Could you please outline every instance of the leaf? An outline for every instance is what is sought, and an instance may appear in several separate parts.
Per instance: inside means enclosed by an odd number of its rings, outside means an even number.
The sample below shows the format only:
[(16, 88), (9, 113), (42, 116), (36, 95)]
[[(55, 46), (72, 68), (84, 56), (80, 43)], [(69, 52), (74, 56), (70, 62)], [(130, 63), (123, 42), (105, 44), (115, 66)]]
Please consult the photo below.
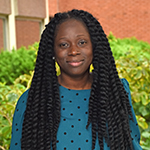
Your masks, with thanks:
[(148, 98), (148, 94), (144, 91), (142, 91), (141, 93), (141, 97), (140, 95), (142, 102), (142, 103), (144, 106), (148, 104), (149, 102)]
[(15, 101), (18, 97), (19, 96), (15, 93), (9, 93), (7, 96), (8, 101)]
[(9, 132), (10, 134), (11, 127), (10, 126), (6, 126), (2, 128), (2, 132), (3, 136), (6, 136)]
[(142, 150), (150, 150), (149, 146), (140, 146), (144, 149)]
[(142, 73), (139, 69), (134, 77), (135, 80), (140, 79), (142, 77)]
[(142, 136), (146, 138), (150, 138), (150, 133), (146, 131), (142, 133)]
[(138, 121), (138, 125), (143, 129), (147, 129), (148, 128), (148, 124), (146, 123), (144, 118), (141, 116), (136, 116), (136, 117)]
[(139, 112), (141, 112), (142, 116), (147, 116), (150, 112), (146, 110), (146, 107), (142, 106), (139, 108)]

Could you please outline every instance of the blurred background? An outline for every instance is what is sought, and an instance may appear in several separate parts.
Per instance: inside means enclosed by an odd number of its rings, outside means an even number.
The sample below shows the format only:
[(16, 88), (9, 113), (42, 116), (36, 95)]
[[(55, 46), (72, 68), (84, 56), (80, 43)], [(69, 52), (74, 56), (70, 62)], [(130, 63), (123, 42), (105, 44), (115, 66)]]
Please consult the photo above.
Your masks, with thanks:
[[(91, 13), (95, 17), (96, 17), (101, 24), (108, 38), (113, 55), (115, 59), (117, 69), (120, 78), (125, 78), (128, 80), (130, 87), (133, 106), (141, 133), (141, 137), (140, 144), (144, 150), (150, 150), (150, 0), (0, 0), (0, 150), (8, 150), (10, 145), (12, 121), (15, 108), (19, 97), (25, 90), (29, 89), (34, 71), (34, 68), (41, 34), (45, 26), (53, 17), (55, 13), (67, 11), (73, 9), (82, 9)], [(60, 72), (58, 65), (56, 63), (57, 76)]]
[(110, 31), (117, 37), (122, 38), (135, 36), (137, 39), (146, 41), (150, 43), (150, 0), (90, 0), (0, 0), (0, 49), (6, 49), (10, 50), (14, 47), (15, 48), (19, 48), (22, 46), (27, 46), (34, 43), (35, 41), (39, 41), (41, 32), (44, 28), (44, 24), (47, 24), (52, 17), (53, 17), (55, 13), (70, 10), (74, 8), (77, 9), (82, 9), (88, 11), (94, 15), (98, 20), (101, 24), (106, 34), (108, 35)]

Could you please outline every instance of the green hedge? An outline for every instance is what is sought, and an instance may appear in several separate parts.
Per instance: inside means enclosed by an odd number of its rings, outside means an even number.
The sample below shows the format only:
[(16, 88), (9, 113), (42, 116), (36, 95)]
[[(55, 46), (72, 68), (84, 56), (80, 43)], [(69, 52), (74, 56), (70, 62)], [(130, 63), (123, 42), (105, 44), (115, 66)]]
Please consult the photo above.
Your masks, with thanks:
[[(119, 74), (120, 78), (125, 78), (129, 81), (130, 85), (131, 92), (133, 105), (136, 115), (141, 132), (141, 144), (144, 150), (149, 150), (150, 148), (150, 91), (150, 46), (147, 42), (139, 41), (135, 38), (129, 38), (121, 39), (115, 38), (111, 33), (108, 37), (116, 62), (116, 64)], [(9, 146), (11, 135), (11, 128), (12, 118), (15, 107), (17, 100), (24, 91), (29, 88), (33, 73), (29, 68), (27, 74), (23, 73), (19, 77), (15, 79), (13, 77), (13, 82), (7, 81), (8, 78), (5, 78), (5, 83), (1, 81), (0, 86), (0, 149), (7, 150)], [(37, 42), (34, 46), (29, 47), (34, 51), (34, 55), (37, 50), (38, 44)], [(57, 70), (58, 74), (61, 73), (57, 65)], [(14, 83), (11, 85), (6, 85), (6, 83)], [(34, 64), (35, 58), (31, 64)], [(13, 62), (15, 63), (16, 58)]]
[[(149, 52), (150, 48), (150, 44), (146, 42), (137, 40), (135, 37), (129, 38), (123, 38), (125, 39), (116, 38), (111, 32), (108, 37), (111, 49), (113, 53), (113, 55), (115, 59), (116, 60), (120, 59), (121, 56), (125, 56), (131, 53), (132, 51), (134, 56), (134, 54), (138, 54), (138, 56), (142, 56), (141, 55), (147, 58), (148, 59), (150, 59), (150, 54)], [(140, 57), (139, 57), (140, 59), (142, 58)]]
[(26, 87), (21, 84), (8, 85), (4, 85), (6, 84), (0, 82), (0, 150), (8, 150), (9, 148), (11, 136), (12, 116), (13, 117), (15, 106), (17, 101), (21, 94), (25, 91)]
[(29, 74), (30, 71), (34, 69), (35, 61), (34, 61), (35, 59), (38, 46), (38, 43), (36, 43), (31, 46), (29, 46), (27, 50), (25, 47), (21, 47), (20, 49), (16, 50), (12, 50), (11, 52), (7, 51), (3, 51), (0, 55), (0, 82), (6, 83), (7, 85), (12, 84), (13, 84), (14, 80), (18, 77), (23, 74)]
[(116, 61), (116, 65), (120, 78), (126, 78), (128, 81), (130, 85), (131, 94), (133, 107), (137, 118), (141, 133), (141, 143), (143, 150), (150, 150), (150, 44), (142, 41), (139, 41), (135, 38), (127, 38), (123, 39), (115, 38), (111, 33), (108, 38)]

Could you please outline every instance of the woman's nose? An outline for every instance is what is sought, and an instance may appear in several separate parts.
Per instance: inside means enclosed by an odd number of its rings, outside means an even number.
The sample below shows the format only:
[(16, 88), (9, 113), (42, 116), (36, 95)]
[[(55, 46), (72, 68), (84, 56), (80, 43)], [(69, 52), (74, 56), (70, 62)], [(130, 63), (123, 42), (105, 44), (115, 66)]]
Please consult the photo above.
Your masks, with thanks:
[(77, 46), (76, 45), (72, 45), (69, 50), (68, 55), (76, 55), (80, 54), (80, 52)]

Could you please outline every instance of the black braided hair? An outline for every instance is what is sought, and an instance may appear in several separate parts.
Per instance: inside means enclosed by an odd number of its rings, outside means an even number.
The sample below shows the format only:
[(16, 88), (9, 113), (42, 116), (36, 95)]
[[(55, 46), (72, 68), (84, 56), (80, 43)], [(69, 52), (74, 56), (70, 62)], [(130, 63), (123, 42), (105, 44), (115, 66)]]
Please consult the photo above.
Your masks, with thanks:
[(81, 10), (73, 10), (68, 12), (55, 14), (54, 18), (52, 18), (50, 22), (46, 27), (41, 37), (36, 64), (34, 75), (32, 81), (31, 87), (29, 91), (27, 102), (27, 107), (25, 113), (22, 132), (21, 147), (22, 150), (31, 150), (35, 149), (42, 150), (49, 150), (51, 149), (56, 150), (56, 137), (59, 125), (60, 119), (60, 106), (59, 87), (57, 78), (56, 73), (55, 62), (52, 58), (54, 55), (54, 42), (57, 31), (61, 23), (70, 19), (75, 19), (81, 21), (85, 25), (88, 30), (90, 35), (93, 48), (93, 63), (94, 69), (92, 73), (93, 75), (93, 81), (91, 89), (91, 93), (89, 101), (89, 113), (87, 125), (86, 127), (88, 128), (89, 124), (92, 124), (92, 150), (95, 148), (96, 137), (98, 134), (98, 139), (101, 150), (105, 149), (104, 148), (103, 141), (105, 140), (107, 144), (111, 150), (126, 150), (128, 149), (133, 150), (132, 145), (130, 132), (129, 125), (129, 116), (133, 119), (129, 102), (127, 94), (118, 76), (114, 59), (112, 55), (111, 49), (105, 34), (99, 22), (89, 13), (85, 11)]

